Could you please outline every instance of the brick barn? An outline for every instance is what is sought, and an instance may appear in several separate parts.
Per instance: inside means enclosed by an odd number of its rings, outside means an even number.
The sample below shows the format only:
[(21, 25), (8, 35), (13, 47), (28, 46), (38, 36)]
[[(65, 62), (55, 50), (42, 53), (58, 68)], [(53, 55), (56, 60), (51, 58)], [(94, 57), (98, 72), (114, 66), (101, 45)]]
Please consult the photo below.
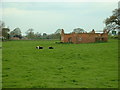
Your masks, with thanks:
[(62, 28), (61, 35), (61, 42), (66, 43), (72, 43), (76, 44), (85, 43), (90, 43), (97, 42), (101, 41), (106, 42), (108, 41), (108, 34), (107, 30), (103, 31), (103, 33), (95, 33), (95, 31), (93, 30), (89, 33), (76, 33), (74, 32), (69, 34), (65, 34), (63, 29)]

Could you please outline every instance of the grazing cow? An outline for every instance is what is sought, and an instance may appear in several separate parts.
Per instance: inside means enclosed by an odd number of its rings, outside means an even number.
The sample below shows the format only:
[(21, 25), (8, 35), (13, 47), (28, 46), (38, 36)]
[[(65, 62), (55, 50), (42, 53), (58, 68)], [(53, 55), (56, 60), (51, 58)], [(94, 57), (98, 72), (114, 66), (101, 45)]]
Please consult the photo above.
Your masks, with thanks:
[(36, 46), (36, 49), (42, 49), (44, 48), (40, 46)]
[(49, 49), (55, 49), (53, 47), (49, 47)]

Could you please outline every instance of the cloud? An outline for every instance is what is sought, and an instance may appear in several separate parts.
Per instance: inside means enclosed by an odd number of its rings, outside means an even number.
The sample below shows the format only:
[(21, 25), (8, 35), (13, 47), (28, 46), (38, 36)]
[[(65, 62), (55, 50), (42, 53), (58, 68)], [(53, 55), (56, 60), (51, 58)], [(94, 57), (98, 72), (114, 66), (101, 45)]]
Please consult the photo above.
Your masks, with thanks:
[(86, 30), (96, 29), (101, 30), (103, 27), (103, 20), (112, 13), (112, 11), (116, 5), (118, 3), (98, 3), (100, 2), (94, 3), (56, 3), (36, 3), (24, 2), (26, 3), (20, 2), (22, 3), (4, 3), (3, 6), (3, 20), (5, 21), (6, 25), (9, 25), (12, 30), (16, 27), (20, 27), (22, 31), (23, 32), (24, 32), (30, 28), (32, 28), (36, 31), (34, 32), (45, 32), (49, 33), (54, 32), (59, 28), (63, 28), (68, 32), (72, 31), (73, 29), (78, 27), (83, 28)]
[(43, 32), (45, 31), (50, 32), (54, 27), (54, 25), (55, 27), (57, 23), (58, 27), (62, 21), (65, 21), (63, 20), (67, 17), (62, 13), (59, 13), (48, 11), (32, 10), (33, 11), (27, 10), (23, 10), (15, 8), (4, 8), (3, 11), (3, 19), (7, 25), (10, 25), (10, 29), (11, 27), (13, 31), (13, 28), (18, 27), (20, 27), (22, 30), (22, 32), (25, 32), (27, 29), (32, 28), (36, 30), (36, 32), (39, 31), (39, 32)]
[(3, 9), (8, 10), (4, 13), (10, 13), (10, 10), (15, 11), (15, 13), (19, 13), (21, 15), (23, 14), (24, 16), (24, 13), (28, 13), (29, 11), (32, 12), (30, 11), (37, 12), (43, 12), (47, 11), (46, 12), (50, 11), (51, 12), (62, 13), (66, 12), (70, 13), (73, 12), (71, 13), (81, 12), (79, 13), (86, 15), (84, 14), (89, 14), (102, 12), (111, 11), (116, 8), (117, 8), (117, 3), (115, 2), (93, 2), (95, 3), (91, 2), (85, 2), (87, 3), (83, 2), (77, 3), (76, 2), (72, 3), (68, 2), (70, 3), (67, 2), (63, 3), (59, 2), (61, 3), (56, 2), (52, 3), (53, 2), (40, 2), (42, 3), (32, 2), (33, 3), (29, 2), (22, 2), (12, 3), (12, 2), (10, 3), (6, 2), (8, 3), (3, 3)]
[(28, 13), (24, 10), (20, 10), (16, 8), (3, 8), (3, 13), (2, 11), (3, 15), (15, 15), (13, 14), (21, 15), (25, 15), (23, 14)]

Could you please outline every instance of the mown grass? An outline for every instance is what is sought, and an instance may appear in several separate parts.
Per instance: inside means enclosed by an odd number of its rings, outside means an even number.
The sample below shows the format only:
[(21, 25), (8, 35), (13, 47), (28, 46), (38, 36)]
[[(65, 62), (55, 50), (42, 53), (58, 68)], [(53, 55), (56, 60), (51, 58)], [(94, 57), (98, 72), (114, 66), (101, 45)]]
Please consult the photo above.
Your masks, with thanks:
[[(2, 67), (3, 73), (2, 77), (3, 83), (2, 81), (3, 88), (117, 88), (118, 86), (118, 44), (117, 40), (112, 39), (105, 43), (99, 43), (79, 44), (55, 44), (56, 41), (11, 41), (3, 42), (3, 44), (2, 51), (3, 49)], [(38, 45), (42, 46), (45, 48), (43, 50), (39, 50), (35, 48)], [(49, 45), (54, 47), (54, 49), (48, 49)]]
[(0, 90), (2, 87), (2, 41), (0, 39)]

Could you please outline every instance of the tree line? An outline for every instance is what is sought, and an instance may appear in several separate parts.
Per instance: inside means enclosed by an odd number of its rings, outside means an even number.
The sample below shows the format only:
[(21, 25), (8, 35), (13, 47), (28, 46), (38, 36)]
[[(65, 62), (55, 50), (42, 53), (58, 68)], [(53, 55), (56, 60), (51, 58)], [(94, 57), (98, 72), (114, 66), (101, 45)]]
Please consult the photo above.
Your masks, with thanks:
[(3, 40), (7, 40), (16, 38), (19, 39), (60, 39), (60, 33), (56, 33), (50, 34), (44, 33), (42, 34), (39, 32), (34, 33), (34, 30), (32, 28), (28, 29), (25, 33), (26, 33), (26, 35), (22, 35), (22, 33), (20, 29), (19, 27), (18, 29), (18, 27), (11, 31), (8, 26), (6, 29), (5, 24), (5, 23), (1, 21), (0, 22), (0, 38)]
[[(41, 34), (40, 32), (36, 32), (35, 34), (34, 29), (31, 28), (29, 29), (25, 32), (27, 34), (24, 36), (22, 36), (22, 32), (21, 31), (19, 27), (18, 29), (18, 27), (11, 31), (8, 26), (6, 29), (5, 27), (5, 23), (1, 21), (0, 20), (0, 24), (2, 35), (1, 33), (2, 39), (7, 40), (16, 38), (19, 39), (60, 39), (61, 38), (61, 34), (60, 36), (62, 29), (57, 29), (54, 33), (50, 34), (45, 33)], [(72, 31), (76, 33), (81, 33), (86, 32), (84, 29), (80, 28), (76, 28)]]

